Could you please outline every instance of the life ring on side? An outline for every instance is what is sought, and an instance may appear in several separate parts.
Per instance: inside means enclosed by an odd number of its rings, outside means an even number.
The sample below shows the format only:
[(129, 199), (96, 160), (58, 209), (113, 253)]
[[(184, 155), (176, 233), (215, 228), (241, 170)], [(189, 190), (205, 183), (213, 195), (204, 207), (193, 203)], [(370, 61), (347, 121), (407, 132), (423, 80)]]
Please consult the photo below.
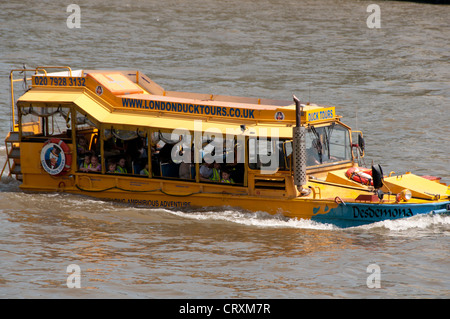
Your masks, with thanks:
[(45, 142), (41, 150), (40, 158), (42, 166), (46, 172), (53, 176), (58, 176), (66, 174), (70, 170), (72, 162), (72, 157), (70, 149), (66, 143), (60, 139), (55, 138), (51, 138)]
[(373, 182), (372, 171), (371, 169), (356, 167), (351, 167), (353, 168), (349, 168), (345, 174), (348, 178), (352, 180), (360, 183), (365, 185), (369, 185), (373, 186)]

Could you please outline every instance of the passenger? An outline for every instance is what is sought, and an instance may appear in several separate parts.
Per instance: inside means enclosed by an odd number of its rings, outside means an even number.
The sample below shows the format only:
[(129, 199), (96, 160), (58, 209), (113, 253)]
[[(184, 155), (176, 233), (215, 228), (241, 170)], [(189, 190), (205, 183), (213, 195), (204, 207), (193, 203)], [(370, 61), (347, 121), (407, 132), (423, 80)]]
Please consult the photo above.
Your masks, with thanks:
[(154, 136), (152, 137), (151, 152), (154, 156), (154, 154), (159, 154), (160, 150), (162, 149), (165, 144), (164, 142), (157, 137)]
[(91, 162), (88, 167), (88, 171), (91, 172), (97, 172), (101, 171), (101, 164), (100, 164), (97, 156), (96, 155), (92, 155), (91, 158)]
[(159, 159), (161, 163), (170, 163), (171, 161), (171, 155), (172, 149), (174, 145), (166, 143), (162, 148), (159, 153)]
[(145, 139), (143, 138), (142, 137), (139, 141), (138, 147), (137, 150), (140, 159), (148, 158), (148, 156), (146, 146), (147, 145)]
[(200, 175), (199, 177), (201, 181), (209, 181), (213, 171), (212, 166), (212, 164), (207, 163), (203, 163), (199, 171)]
[(80, 136), (78, 137), (77, 148), (77, 163), (80, 167), (83, 162), (83, 158), (89, 151), (89, 150), (86, 139), (84, 136)]
[(112, 161), (108, 163), (108, 169), (107, 173), (116, 173), (116, 168), (117, 164), (114, 162)]
[(234, 155), (234, 159), (233, 163), (227, 163), (225, 166), (225, 170), (229, 172), (230, 176), (230, 179), (234, 180), (236, 184), (237, 183), (242, 184), (243, 182), (243, 177), (245, 173), (245, 168), (243, 163), (238, 163), (238, 152), (236, 148), (235, 147)]
[(221, 183), (230, 183), (230, 184), (234, 183), (233, 179), (230, 177), (230, 173), (226, 170), (225, 169), (222, 173), (222, 176)]
[(312, 142), (312, 146), (306, 150), (307, 157), (307, 161), (306, 166), (311, 166), (321, 164), (322, 156), (322, 152), (321, 145), (318, 139), (316, 139)]
[(128, 173), (126, 167), (125, 168), (126, 162), (126, 161), (124, 157), (121, 157), (118, 162), (117, 165), (118, 163), (116, 171), (118, 173), (126, 174)]
[(320, 162), (318, 158), (317, 152), (314, 151), (316, 150), (308, 149), (307, 150), (307, 166), (311, 166), (320, 164)]
[(221, 174), (220, 175), (221, 169), (221, 165), (219, 163), (215, 162), (214, 163), (211, 176), (209, 179), (214, 182), (220, 182), (220, 178)]
[(183, 160), (180, 164), (179, 169), (179, 177), (182, 179), (190, 179), (194, 178), (191, 175), (191, 170), (193, 166), (193, 152), (191, 152), (191, 162), (189, 163), (185, 163)]
[(148, 165), (148, 161), (145, 165), (144, 170), (143, 168), (140, 172), (140, 175), (147, 176), (149, 176), (149, 172), (148, 170), (149, 166)]
[(84, 136), (80, 136), (78, 140), (77, 149), (77, 154), (81, 156), (86, 154), (89, 150), (89, 147), (88, 147), (86, 138)]
[(110, 138), (104, 141), (104, 155), (107, 157), (117, 156), (125, 151), (125, 149), (120, 141), (119, 139), (119, 141), (114, 137), (110, 137)]
[(92, 154), (88, 152), (89, 153), (84, 154), (84, 159), (81, 163), (79, 167), (80, 170), (84, 172), (88, 172), (88, 169), (91, 162), (91, 158)]
[(137, 141), (137, 145), (136, 152), (131, 156), (133, 159), (132, 164), (133, 162), (133, 170), (134, 174), (136, 174), (140, 173), (140, 171), (144, 169), (146, 163), (148, 163), (148, 156), (147, 151), (145, 147), (146, 143), (145, 144), (145, 139), (141, 138)]

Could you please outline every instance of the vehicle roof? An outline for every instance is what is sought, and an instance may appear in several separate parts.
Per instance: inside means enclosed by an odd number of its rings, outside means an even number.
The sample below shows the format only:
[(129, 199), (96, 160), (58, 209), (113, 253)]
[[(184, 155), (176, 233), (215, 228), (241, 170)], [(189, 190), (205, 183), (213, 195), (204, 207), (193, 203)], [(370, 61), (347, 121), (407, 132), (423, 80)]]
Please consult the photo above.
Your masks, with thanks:
[[(19, 98), (17, 102), (19, 106), (47, 106), (76, 104), (80, 110), (90, 116), (99, 124), (127, 127), (154, 127), (170, 130), (181, 128), (189, 130), (199, 129), (197, 120), (202, 120), (202, 131), (217, 129), (224, 133), (228, 130), (242, 131), (242, 134), (250, 135), (255, 134), (259, 136), (267, 134), (273, 135), (272, 130), (278, 130), (281, 137), (292, 137), (292, 127), (295, 123), (295, 106), (293, 101), (253, 98), (172, 91), (167, 91), (139, 71), (78, 70), (69, 73), (69, 71), (44, 74), (36, 74), (32, 79), (32, 89)], [(303, 104), (302, 121), (308, 121), (308, 117), (313, 122), (337, 119), (334, 107)]]

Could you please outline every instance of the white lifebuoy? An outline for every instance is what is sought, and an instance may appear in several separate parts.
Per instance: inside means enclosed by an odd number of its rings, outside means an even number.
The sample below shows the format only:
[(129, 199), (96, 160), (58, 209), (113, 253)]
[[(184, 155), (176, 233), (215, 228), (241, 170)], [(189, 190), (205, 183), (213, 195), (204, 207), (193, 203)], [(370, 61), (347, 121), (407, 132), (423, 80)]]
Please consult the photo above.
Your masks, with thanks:
[(52, 138), (45, 142), (41, 150), (40, 158), (42, 166), (47, 173), (54, 176), (63, 175), (69, 171), (71, 167), (72, 161), (72, 157), (70, 149), (66, 143), (60, 139)]

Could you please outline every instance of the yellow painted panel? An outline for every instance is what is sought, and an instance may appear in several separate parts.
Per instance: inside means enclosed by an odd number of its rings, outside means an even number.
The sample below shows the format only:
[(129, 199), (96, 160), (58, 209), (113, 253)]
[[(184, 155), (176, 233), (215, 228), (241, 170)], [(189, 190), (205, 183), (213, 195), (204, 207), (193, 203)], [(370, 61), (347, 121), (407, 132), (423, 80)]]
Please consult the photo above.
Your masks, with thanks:
[(385, 177), (384, 183), (391, 192), (396, 193), (400, 192), (404, 189), (408, 189), (412, 192), (412, 196), (422, 198), (433, 199), (437, 193), (440, 197), (447, 196), (447, 186), (438, 183), (413, 174), (408, 173), (406, 174), (397, 176)]
[(84, 88), (64, 88), (64, 90), (59, 89), (55, 88), (51, 88), (39, 87), (40, 88), (35, 88), (27, 92), (18, 99), (17, 104), (20, 106), (29, 106), (30, 103), (48, 103), (46, 104), (55, 103), (70, 103), (76, 100), (84, 90)]
[(86, 76), (93, 77), (98, 83), (115, 95), (134, 94), (141, 94), (145, 92), (137, 85), (131, 81), (123, 75), (119, 73), (91, 73)]
[(309, 109), (305, 108), (302, 114), (302, 121), (305, 121), (309, 123), (313, 123), (315, 122), (334, 119), (336, 115), (335, 112), (335, 107), (320, 107), (316, 108)]

